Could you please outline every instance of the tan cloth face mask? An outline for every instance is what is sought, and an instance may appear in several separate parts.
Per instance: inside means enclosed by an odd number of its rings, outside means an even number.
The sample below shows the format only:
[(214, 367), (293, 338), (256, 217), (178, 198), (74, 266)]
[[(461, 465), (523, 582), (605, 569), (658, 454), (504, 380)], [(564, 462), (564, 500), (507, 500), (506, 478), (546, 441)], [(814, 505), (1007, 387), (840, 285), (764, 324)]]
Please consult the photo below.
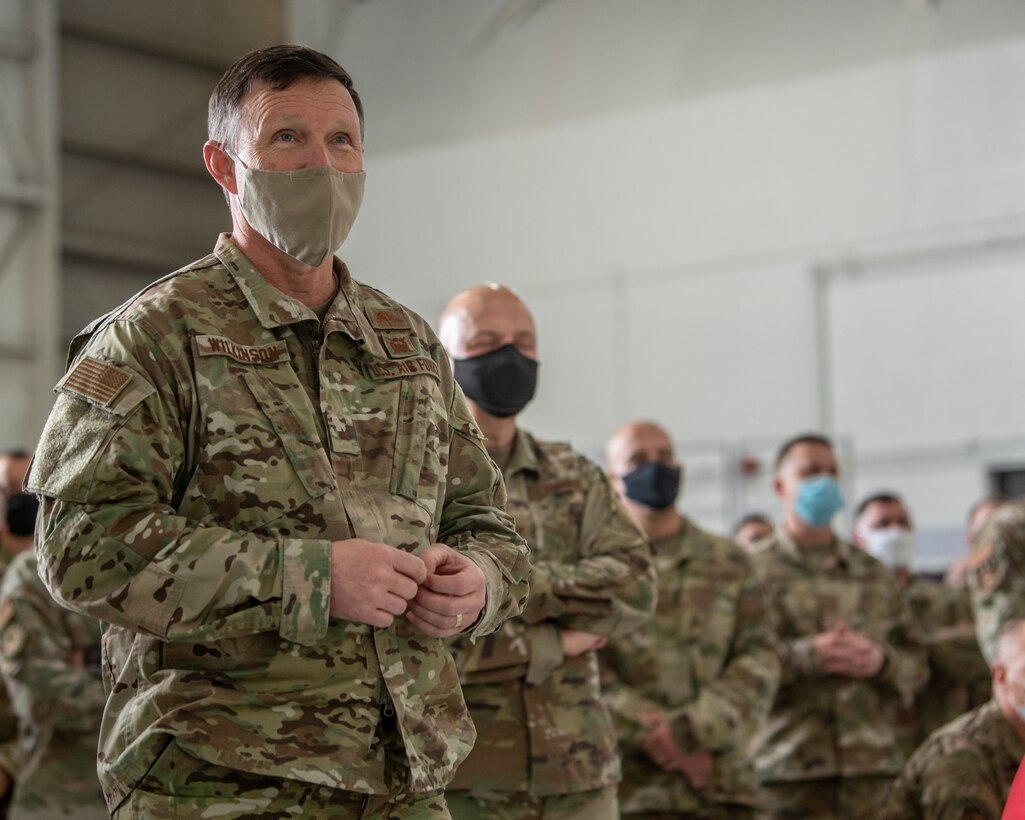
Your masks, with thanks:
[(243, 167), (239, 188), (239, 202), (242, 212), (250, 226), (283, 252), (311, 267), (318, 267), (339, 248), (347, 237), (359, 211), (364, 192), (365, 172), (345, 173), (327, 166), (290, 171), (269, 171), (248, 167), (232, 153), (227, 153)]

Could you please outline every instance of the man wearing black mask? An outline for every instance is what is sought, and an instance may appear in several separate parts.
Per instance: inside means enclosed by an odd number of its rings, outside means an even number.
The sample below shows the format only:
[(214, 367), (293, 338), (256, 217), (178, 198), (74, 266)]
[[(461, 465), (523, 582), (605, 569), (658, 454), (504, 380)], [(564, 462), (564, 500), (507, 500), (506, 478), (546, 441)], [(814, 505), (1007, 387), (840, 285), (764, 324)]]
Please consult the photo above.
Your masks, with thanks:
[(651, 820), (685, 816), (699, 818), (750, 818), (757, 803), (755, 772), (746, 751), (773, 701), (780, 672), (764, 596), (745, 553), (729, 540), (702, 531), (675, 508), (683, 474), (669, 435), (652, 422), (633, 422), (616, 431), (607, 446), (607, 473), (633, 518), (654, 544), (659, 581), (657, 613), (639, 635), (623, 641), (610, 641), (601, 653), (606, 666), (606, 684), (621, 733), (625, 772), (619, 795), (623, 817)]
[(477, 742), (445, 794), (453, 820), (517, 820), (523, 818), (610, 820), (617, 818), (616, 791), (619, 769), (616, 735), (601, 696), (596, 650), (609, 638), (632, 633), (654, 610), (655, 581), (650, 549), (615, 496), (600, 468), (565, 444), (539, 441), (518, 426), (517, 417), (534, 395), (538, 370), (536, 328), (529, 310), (515, 294), (503, 287), (484, 285), (458, 294), (445, 308), (438, 333), (453, 361), (454, 375), (486, 440), (487, 451), (503, 471), (508, 497), (507, 509), (529, 546), (534, 567), (529, 600), (521, 616), (506, 622), (500, 631), (472, 644), (459, 636), (452, 645), (467, 703), (478, 732)]

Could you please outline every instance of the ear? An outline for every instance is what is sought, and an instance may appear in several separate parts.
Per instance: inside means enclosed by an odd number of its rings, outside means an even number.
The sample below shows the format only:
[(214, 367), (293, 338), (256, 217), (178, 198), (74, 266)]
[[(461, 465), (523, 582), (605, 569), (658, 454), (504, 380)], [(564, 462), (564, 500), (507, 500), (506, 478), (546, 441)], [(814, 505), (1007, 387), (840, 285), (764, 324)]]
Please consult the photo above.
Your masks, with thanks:
[(773, 489), (775, 493), (778, 497), (782, 498), (783, 494), (783, 485), (781, 480), (778, 475), (779, 474), (774, 474), (773, 479)]
[(995, 684), (1003, 685), (1006, 681), (1007, 673), (1006, 667), (1000, 663), (995, 663), (991, 668), (991, 678)]
[(235, 172), (235, 162), (216, 141), (208, 140), (203, 147), (203, 155), (205, 164), (208, 171), (218, 184), (229, 193), (238, 195), (238, 187)]

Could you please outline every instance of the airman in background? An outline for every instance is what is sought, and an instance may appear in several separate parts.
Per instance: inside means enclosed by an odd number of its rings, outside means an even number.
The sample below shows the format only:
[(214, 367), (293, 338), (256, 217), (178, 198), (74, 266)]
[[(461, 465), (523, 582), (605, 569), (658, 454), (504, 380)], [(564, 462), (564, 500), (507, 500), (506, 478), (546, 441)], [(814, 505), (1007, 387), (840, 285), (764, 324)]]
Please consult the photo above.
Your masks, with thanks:
[(843, 505), (837, 458), (830, 440), (810, 433), (785, 442), (776, 458), (774, 488), (783, 506), (784, 520), (773, 536), (759, 544), (751, 559), (767, 588), (778, 631), (782, 681), (759, 745), (756, 763), (766, 799), (764, 818), (863, 818), (875, 816), (886, 788), (904, 764), (894, 726), (899, 705), (910, 705), (929, 676), (924, 651), (914, 642), (911, 620), (892, 571), (872, 556), (838, 539), (831, 522)]
[(446, 793), (453, 818), (471, 820), (538, 818), (549, 820), (611, 820), (618, 817), (616, 786), (620, 778), (620, 761), (612, 720), (602, 699), (597, 651), (607, 640), (631, 635), (655, 611), (656, 581), (650, 546), (630, 519), (599, 466), (566, 444), (540, 440), (519, 425), (518, 417), (535, 394), (538, 369), (538, 342), (534, 320), (525, 304), (504, 286), (484, 285), (460, 293), (451, 300), (440, 319), (439, 334), (454, 364), (455, 376), (486, 439), (487, 451), (504, 472), (510, 514), (530, 548), (533, 567), (530, 598), (522, 615), (474, 644), (461, 637), (452, 644), (465, 696), (478, 733), (477, 742)]
[(756, 777), (748, 749), (772, 703), (779, 680), (779, 665), (766, 598), (744, 551), (729, 540), (704, 531), (676, 509), (683, 471), (669, 436), (658, 424), (634, 421), (614, 433), (607, 446), (607, 472), (633, 518), (654, 544), (659, 581), (658, 607), (654, 618), (638, 634), (610, 641), (602, 651), (608, 697), (619, 726), (624, 756), (624, 776), (619, 793), (623, 817), (651, 820), (680, 817), (736, 819), (750, 816), (758, 802)]

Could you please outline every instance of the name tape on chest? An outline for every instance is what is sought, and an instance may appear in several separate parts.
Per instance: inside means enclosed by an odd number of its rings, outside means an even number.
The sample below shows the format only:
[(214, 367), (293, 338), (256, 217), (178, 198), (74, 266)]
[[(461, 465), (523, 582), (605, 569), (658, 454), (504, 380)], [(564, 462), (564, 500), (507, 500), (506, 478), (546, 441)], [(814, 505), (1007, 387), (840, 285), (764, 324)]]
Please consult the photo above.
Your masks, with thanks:
[(273, 364), (284, 361), (288, 361), (289, 357), (287, 346), (283, 340), (269, 345), (253, 346), (241, 345), (223, 337), (206, 335), (201, 335), (196, 337), (197, 348), (200, 356), (224, 356), (244, 364), (258, 364), (262, 365)]
[(437, 363), (425, 356), (392, 361), (372, 361), (365, 364), (367, 374), (373, 379), (387, 379), (426, 374), (440, 379), (440, 369)]

